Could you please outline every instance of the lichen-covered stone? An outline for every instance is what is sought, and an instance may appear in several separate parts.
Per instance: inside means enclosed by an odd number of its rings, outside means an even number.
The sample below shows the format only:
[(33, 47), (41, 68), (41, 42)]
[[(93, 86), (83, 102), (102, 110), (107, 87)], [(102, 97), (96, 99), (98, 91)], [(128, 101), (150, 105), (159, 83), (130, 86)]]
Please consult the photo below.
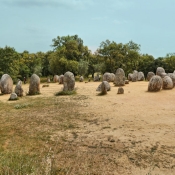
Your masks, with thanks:
[(63, 84), (64, 79), (63, 81), (64, 78), (64, 75), (60, 75), (59, 78), (59, 84)]
[(13, 90), (13, 81), (11, 77), (7, 74), (3, 74), (5, 75), (2, 75), (0, 82), (0, 87), (2, 95), (3, 94), (11, 94)]
[(106, 72), (103, 76), (103, 81), (106, 81), (111, 82), (112, 79), (111, 74), (111, 73)]
[(107, 90), (105, 82), (103, 81), (101, 84), (101, 94), (105, 95), (106, 93), (107, 95)]
[(167, 76), (167, 73), (161, 73), (161, 78), (165, 78), (163, 77)]
[(18, 82), (15, 88), (15, 93), (16, 93), (18, 97), (22, 97), (23, 95), (22, 81), (18, 81)]
[(59, 82), (59, 76), (58, 75), (54, 75), (53, 81), (54, 83)]
[(131, 73), (129, 73), (128, 76), (128, 80), (131, 81), (132, 81), (133, 74)]
[(29, 91), (29, 95), (35, 95), (40, 93), (40, 79), (38, 75), (34, 74), (33, 74), (30, 79)]
[(155, 73), (153, 72), (148, 72), (147, 77), (147, 79), (149, 82), (153, 75), (154, 77)]
[(175, 74), (173, 73), (168, 73), (167, 76), (168, 76), (172, 79), (173, 85), (174, 88), (175, 84)]
[(118, 93), (116, 94), (124, 94), (124, 89), (121, 87), (118, 88)]
[(113, 73), (111, 73), (111, 82), (114, 82), (115, 78), (115, 74)]
[(134, 70), (133, 73), (132, 78), (132, 82), (134, 82), (138, 81), (138, 71)]
[(82, 76), (80, 76), (79, 81), (82, 82), (84, 81), (84, 77)]
[(158, 67), (157, 66), (156, 75), (158, 75), (163, 78), (165, 76), (165, 72), (164, 68), (160, 67)]
[(16, 93), (11, 93), (9, 100), (17, 100), (18, 97)]
[(163, 84), (162, 88), (165, 89), (172, 89), (173, 87), (173, 81), (172, 80), (169, 76), (165, 76), (162, 80), (163, 80)]
[(145, 77), (144, 78), (144, 73), (142, 72), (138, 72), (138, 81), (144, 81)]
[(122, 68), (118, 68), (115, 75), (115, 78), (114, 82), (115, 86), (124, 86), (125, 84), (125, 73), (123, 69)]
[(73, 91), (74, 90), (75, 82), (75, 78), (73, 73), (68, 71), (68, 73), (67, 71), (64, 75), (63, 82), (64, 88), (63, 86), (63, 91)]
[[(110, 86), (109, 82), (105, 81), (103, 81), (103, 83), (106, 87), (106, 90), (109, 91), (111, 90), (111, 86)], [(101, 89), (102, 83), (97, 87), (96, 91), (103, 91)]]
[(152, 92), (151, 91), (153, 92), (160, 91), (161, 87), (162, 89), (163, 82), (161, 77), (157, 75), (156, 75), (152, 76), (152, 77), (149, 82), (148, 87), (148, 91)]
[(100, 81), (100, 75), (98, 73), (95, 77), (94, 75), (94, 81)]

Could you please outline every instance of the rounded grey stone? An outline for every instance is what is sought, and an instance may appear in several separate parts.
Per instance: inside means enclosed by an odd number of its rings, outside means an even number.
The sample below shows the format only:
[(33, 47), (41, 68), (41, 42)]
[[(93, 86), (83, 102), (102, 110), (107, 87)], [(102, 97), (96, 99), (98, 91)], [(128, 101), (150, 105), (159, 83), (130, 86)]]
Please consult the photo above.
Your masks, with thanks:
[(153, 72), (148, 72), (146, 80), (147, 78), (148, 82), (152, 77), (153, 76), (156, 74)]
[(124, 86), (125, 84), (125, 73), (123, 69), (122, 68), (118, 68), (115, 75), (115, 78), (114, 82), (115, 86)]
[(160, 91), (161, 87), (162, 89), (163, 82), (161, 77), (157, 75), (156, 75), (152, 76), (152, 77), (149, 82), (148, 87), (148, 91), (153, 92)]
[(11, 77), (7, 74), (3, 74), (5, 75), (2, 75), (0, 82), (0, 87), (2, 95), (3, 94), (11, 94), (13, 90), (13, 81)]
[(172, 89), (173, 87), (173, 81), (172, 80), (169, 76), (165, 76), (162, 80), (163, 80), (163, 84), (162, 88), (165, 89)]

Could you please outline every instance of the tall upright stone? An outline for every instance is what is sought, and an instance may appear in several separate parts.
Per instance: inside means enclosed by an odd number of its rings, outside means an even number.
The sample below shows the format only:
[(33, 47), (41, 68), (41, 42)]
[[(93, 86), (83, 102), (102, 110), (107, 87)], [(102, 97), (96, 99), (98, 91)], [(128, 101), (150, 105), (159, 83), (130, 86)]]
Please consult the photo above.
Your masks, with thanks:
[(60, 75), (59, 78), (59, 84), (63, 84), (64, 75)]
[(138, 81), (144, 81), (145, 77), (143, 72), (138, 72)]
[(131, 81), (132, 81), (133, 74), (131, 73), (129, 73), (128, 76), (128, 80)]
[(18, 82), (15, 88), (15, 93), (16, 93), (18, 97), (22, 97), (23, 95), (22, 81), (18, 81)]
[(164, 68), (160, 67), (157, 67), (156, 74), (157, 75), (158, 75), (162, 78), (164, 78), (166, 75)]
[(132, 82), (134, 82), (138, 81), (138, 72), (139, 71), (135, 70), (133, 72), (132, 78)]
[(125, 73), (123, 69), (122, 68), (118, 68), (115, 75), (115, 78), (114, 82), (115, 86), (124, 86), (125, 84)]
[(63, 82), (64, 88), (63, 86), (63, 91), (73, 91), (74, 90), (75, 82), (75, 78), (73, 73), (68, 71), (68, 73), (67, 71), (64, 75)]
[(113, 73), (111, 73), (111, 82), (114, 82), (115, 78), (115, 74)]
[(29, 95), (35, 95), (40, 93), (40, 79), (38, 75), (34, 74), (33, 74), (30, 79), (29, 91)]
[(3, 94), (11, 94), (13, 90), (13, 81), (11, 77), (7, 74), (3, 74), (5, 75), (2, 75), (0, 82), (0, 87), (2, 95)]

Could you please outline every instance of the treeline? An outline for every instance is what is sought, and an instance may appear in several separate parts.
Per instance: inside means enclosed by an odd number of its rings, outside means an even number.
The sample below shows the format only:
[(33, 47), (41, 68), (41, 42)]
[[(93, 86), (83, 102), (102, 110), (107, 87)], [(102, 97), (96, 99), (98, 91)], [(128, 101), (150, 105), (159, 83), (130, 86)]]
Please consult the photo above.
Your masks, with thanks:
[(27, 50), (19, 54), (14, 48), (7, 46), (4, 48), (0, 48), (0, 76), (6, 73), (10, 75), (14, 80), (21, 79), (24, 77), (30, 77), (34, 73), (40, 76), (46, 76), (58, 74), (58, 75), (63, 74), (67, 71), (70, 71), (74, 73), (74, 75), (93, 76), (95, 72), (99, 72), (103, 73), (108, 72), (114, 73), (119, 67), (124, 69), (126, 74), (130, 73), (134, 70), (141, 71), (146, 75), (150, 71), (156, 72), (157, 67), (163, 67), (166, 72), (173, 72), (175, 68), (175, 54), (168, 54), (164, 57), (160, 57), (155, 59), (152, 55), (146, 54), (142, 54), (140, 51), (140, 45), (135, 43), (132, 40), (125, 44), (107, 40), (102, 42), (94, 54), (89, 50), (87, 46), (84, 46), (83, 41), (78, 35), (71, 36), (67, 36), (57, 37), (52, 40), (52, 50), (45, 53), (44, 52), (30, 53)]

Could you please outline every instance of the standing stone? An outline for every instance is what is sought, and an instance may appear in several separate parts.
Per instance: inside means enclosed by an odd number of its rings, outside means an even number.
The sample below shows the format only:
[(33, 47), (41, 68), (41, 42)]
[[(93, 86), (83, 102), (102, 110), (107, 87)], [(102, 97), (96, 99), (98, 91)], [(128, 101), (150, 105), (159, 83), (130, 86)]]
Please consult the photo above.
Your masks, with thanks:
[(132, 81), (133, 74), (131, 73), (129, 73), (128, 76), (128, 80), (131, 81)]
[(125, 84), (129, 84), (129, 80), (125, 80)]
[(148, 91), (154, 91), (152, 92), (156, 91), (154, 92), (159, 91), (160, 91), (161, 87), (162, 89), (163, 82), (161, 77), (157, 75), (154, 75), (150, 80), (148, 86)]
[[(110, 91), (111, 90), (111, 86), (110, 86), (109, 82), (105, 81), (103, 81), (103, 83), (105, 86), (107, 91)], [(96, 91), (102, 91), (101, 88), (102, 90), (101, 86), (102, 88), (102, 83), (97, 87)]]
[(39, 75), (33, 74), (30, 79), (29, 91), (29, 95), (35, 95), (40, 93), (40, 78), (37, 76)]
[(106, 72), (103, 76), (103, 81), (111, 82), (112, 77), (111, 79), (111, 73)]
[(75, 78), (73, 73), (68, 71), (68, 73), (67, 71), (64, 75), (63, 82), (64, 88), (63, 86), (63, 91), (73, 91), (74, 90), (75, 82)]
[(165, 89), (172, 89), (173, 88), (173, 84), (172, 80), (169, 76), (165, 76), (162, 80), (163, 80), (163, 84), (162, 88)]
[(118, 88), (118, 93), (116, 94), (124, 94), (124, 89), (121, 87)]
[(174, 88), (175, 84), (175, 74), (173, 73), (168, 73), (167, 76), (168, 76), (172, 79), (173, 85)]
[(15, 93), (11, 93), (9, 100), (17, 100), (18, 98), (17, 94)]
[(47, 78), (47, 83), (50, 83), (50, 77)]
[(100, 75), (98, 73), (95, 77), (94, 75), (94, 81), (100, 81)]
[(60, 75), (59, 78), (59, 84), (63, 84), (64, 75)]
[(80, 76), (79, 81), (82, 82), (84, 81), (84, 77), (82, 76)]
[(138, 71), (135, 70), (133, 71), (132, 82), (134, 82), (138, 81)]
[(101, 85), (101, 94), (105, 95), (106, 93), (107, 95), (107, 90), (104, 80)]
[(147, 77), (147, 79), (149, 82), (152, 77), (153, 76), (155, 75), (154, 72), (148, 72)]
[(111, 73), (111, 82), (114, 82), (115, 78), (115, 74), (113, 73)]
[(22, 97), (23, 95), (22, 81), (18, 81), (18, 82), (15, 88), (15, 93), (16, 93), (18, 97)]
[(115, 79), (114, 82), (115, 86), (124, 86), (125, 84), (125, 73), (123, 69), (119, 68), (118, 68), (115, 75)]
[(13, 81), (11, 77), (7, 74), (4, 74), (1, 78), (0, 83), (0, 87), (2, 95), (3, 94), (11, 94), (13, 90)]
[(166, 74), (164, 68), (160, 67), (158, 67), (156, 71), (156, 75), (158, 75), (163, 78)]
[(53, 82), (55, 83), (59, 81), (59, 76), (58, 75), (54, 75)]
[(144, 81), (145, 77), (144, 78), (144, 73), (142, 72), (138, 72), (138, 81)]

